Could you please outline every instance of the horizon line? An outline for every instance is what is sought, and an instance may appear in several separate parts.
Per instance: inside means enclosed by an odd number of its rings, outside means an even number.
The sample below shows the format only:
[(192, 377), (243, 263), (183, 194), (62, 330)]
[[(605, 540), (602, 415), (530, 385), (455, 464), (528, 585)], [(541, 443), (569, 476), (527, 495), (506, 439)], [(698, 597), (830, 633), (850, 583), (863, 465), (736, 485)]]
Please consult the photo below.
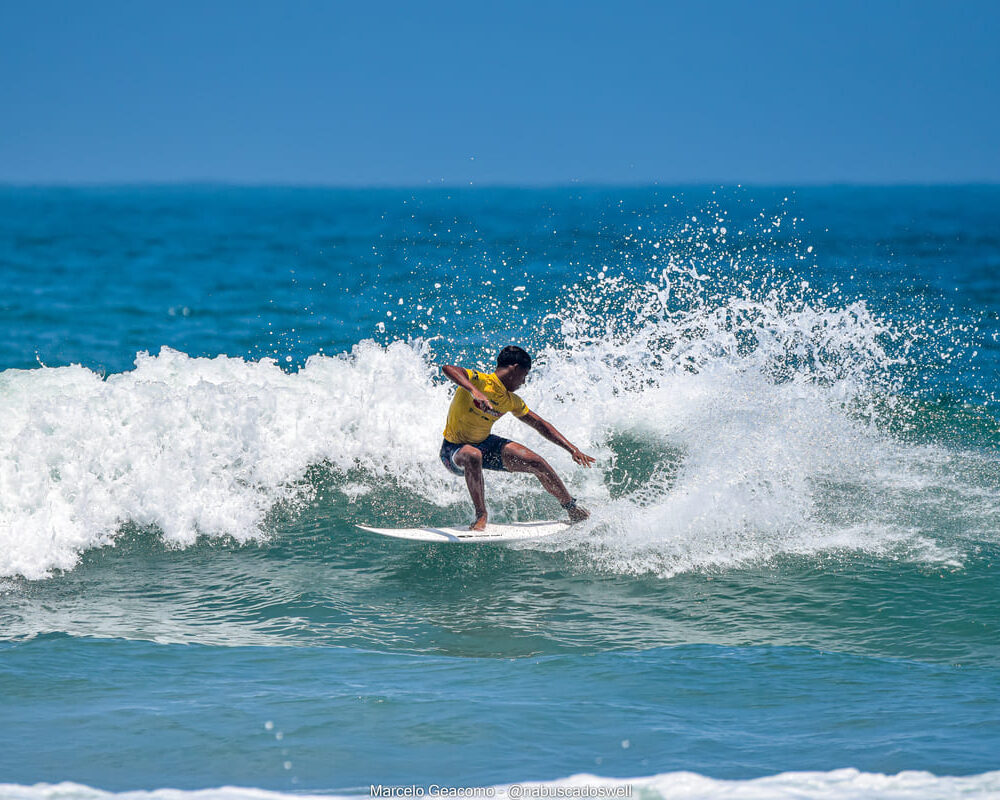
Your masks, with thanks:
[(490, 182), (439, 182), (427, 181), (423, 183), (401, 182), (371, 182), (367, 183), (246, 180), (185, 178), (176, 180), (142, 179), (135, 180), (25, 181), (0, 179), (0, 189), (90, 189), (113, 188), (270, 188), (332, 190), (443, 190), (454, 191), (482, 189), (524, 190), (585, 189), (714, 188), (718, 189), (763, 188), (985, 188), (1000, 187), (1000, 179), (964, 180), (917, 180), (882, 181), (840, 180), (764, 181), (727, 181), (705, 180), (673, 181), (598, 181), (580, 180), (526, 183)]

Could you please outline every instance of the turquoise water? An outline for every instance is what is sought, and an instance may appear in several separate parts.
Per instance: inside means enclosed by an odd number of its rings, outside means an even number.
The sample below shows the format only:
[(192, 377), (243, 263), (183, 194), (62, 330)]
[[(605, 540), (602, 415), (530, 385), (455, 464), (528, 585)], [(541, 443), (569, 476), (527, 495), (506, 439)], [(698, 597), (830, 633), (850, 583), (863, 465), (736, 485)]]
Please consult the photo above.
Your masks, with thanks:
[[(654, 797), (690, 784), (692, 796), (766, 796), (780, 784), (808, 796), (988, 795), (1000, 787), (1000, 466), (1000, 188), (345, 190), (200, 187), (0, 190), (0, 369), (0, 783), (8, 796), (55, 796), (43, 783), (73, 782), (68, 794), (240, 786), (280, 791), (368, 795), (369, 783), (483, 785), (562, 780), (581, 773), (640, 782)], [(436, 458), (450, 393), (439, 365), (489, 366), (497, 348), (517, 341), (537, 356), (523, 399), (599, 461), (589, 472), (510, 417), (495, 427), (546, 455), (594, 517), (563, 535), (509, 547), (412, 544), (363, 534), (354, 524), (455, 524), (472, 518), (465, 487)], [(530, 477), (487, 474), (487, 499), (493, 520), (556, 518), (560, 508)]]

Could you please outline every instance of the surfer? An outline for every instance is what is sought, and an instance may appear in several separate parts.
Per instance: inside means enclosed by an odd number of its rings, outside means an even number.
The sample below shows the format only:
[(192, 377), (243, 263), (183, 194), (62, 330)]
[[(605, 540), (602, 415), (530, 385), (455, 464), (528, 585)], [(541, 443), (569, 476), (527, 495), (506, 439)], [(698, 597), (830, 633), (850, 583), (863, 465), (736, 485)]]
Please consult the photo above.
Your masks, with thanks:
[(458, 386), (449, 409), (440, 456), (446, 468), (457, 475), (464, 475), (476, 511), (476, 520), (469, 526), (473, 530), (484, 530), (487, 522), (482, 469), (534, 473), (546, 490), (558, 500), (574, 523), (589, 518), (589, 513), (572, 498), (561, 480), (545, 459), (519, 443), (491, 434), (492, 425), (508, 411), (550, 441), (568, 451), (576, 463), (588, 468), (596, 461), (568, 441), (548, 422), (530, 410), (515, 392), (524, 382), (533, 362), (526, 351), (516, 346), (506, 346), (499, 352), (495, 373), (485, 373), (450, 365), (442, 366), (443, 373)]

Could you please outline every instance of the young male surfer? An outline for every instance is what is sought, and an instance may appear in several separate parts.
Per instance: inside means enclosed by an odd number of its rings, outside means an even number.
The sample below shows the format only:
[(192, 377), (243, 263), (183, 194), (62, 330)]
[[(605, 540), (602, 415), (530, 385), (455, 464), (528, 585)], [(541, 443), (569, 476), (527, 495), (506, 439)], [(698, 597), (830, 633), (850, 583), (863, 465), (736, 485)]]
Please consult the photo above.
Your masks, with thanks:
[(522, 385), (531, 367), (531, 357), (518, 346), (506, 346), (499, 352), (495, 373), (485, 373), (450, 365), (442, 366), (443, 373), (458, 386), (449, 410), (440, 457), (446, 468), (458, 475), (464, 475), (476, 511), (476, 520), (469, 526), (473, 530), (484, 530), (487, 522), (482, 469), (533, 473), (568, 513), (571, 521), (578, 522), (589, 517), (589, 513), (577, 504), (553, 469), (542, 457), (519, 443), (491, 434), (492, 425), (508, 411), (550, 441), (566, 449), (576, 463), (589, 468), (596, 460), (575, 447), (548, 422), (530, 410), (514, 391)]

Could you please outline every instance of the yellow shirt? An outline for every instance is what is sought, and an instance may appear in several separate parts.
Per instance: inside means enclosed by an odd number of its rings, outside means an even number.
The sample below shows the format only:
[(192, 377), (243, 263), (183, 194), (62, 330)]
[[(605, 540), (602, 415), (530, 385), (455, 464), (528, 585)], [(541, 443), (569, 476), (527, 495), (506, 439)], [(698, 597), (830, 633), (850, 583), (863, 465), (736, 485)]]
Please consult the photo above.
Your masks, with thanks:
[(447, 421), (443, 434), (445, 439), (454, 444), (476, 444), (486, 439), (490, 434), (493, 424), (508, 411), (521, 418), (528, 413), (529, 409), (521, 398), (507, 389), (495, 373), (484, 373), (466, 369), (465, 371), (472, 385), (483, 393), (493, 405), (495, 412), (483, 411), (475, 407), (471, 393), (464, 388), (458, 387), (449, 409)]

